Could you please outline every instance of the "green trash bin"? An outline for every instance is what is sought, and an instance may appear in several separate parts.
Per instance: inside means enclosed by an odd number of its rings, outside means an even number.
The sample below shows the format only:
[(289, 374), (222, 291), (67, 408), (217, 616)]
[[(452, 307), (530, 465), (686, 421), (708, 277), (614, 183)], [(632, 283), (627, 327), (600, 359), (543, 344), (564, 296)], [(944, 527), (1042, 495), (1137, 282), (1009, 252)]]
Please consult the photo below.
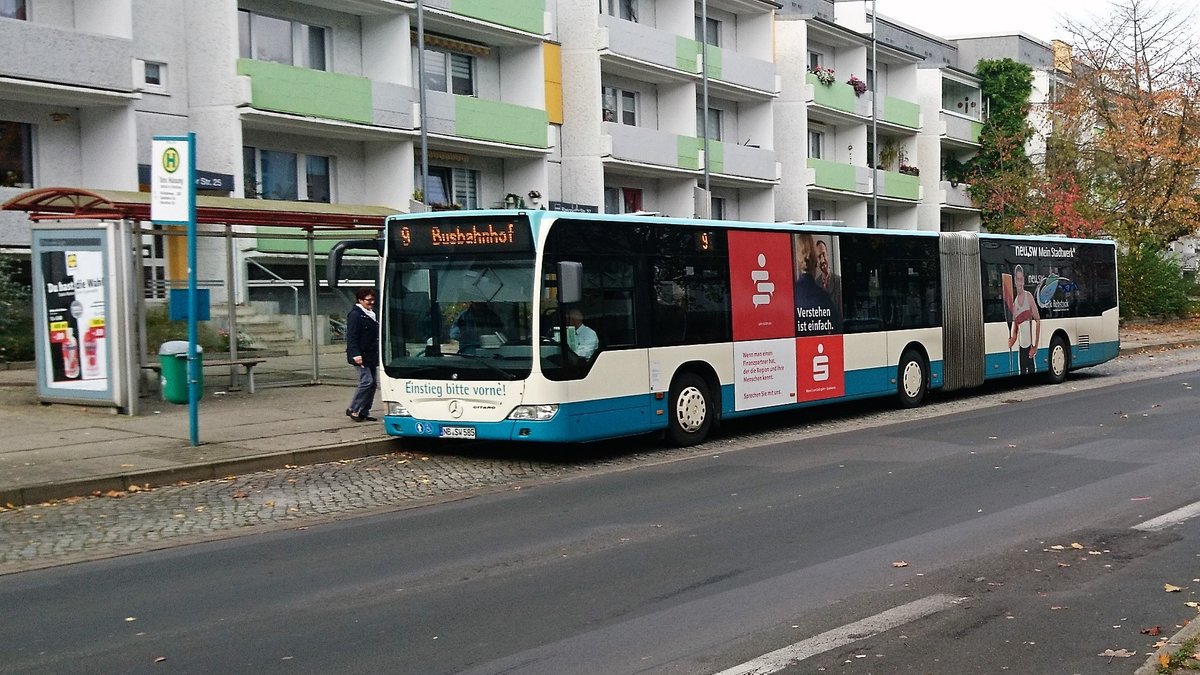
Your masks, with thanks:
[[(163, 399), (169, 402), (179, 404), (185, 404), (189, 402), (188, 386), (188, 341), (165, 341), (160, 347), (158, 354), (161, 370), (161, 377), (160, 382)], [(199, 399), (203, 392), (203, 370), (200, 366), (197, 373), (197, 378), (199, 385)], [(201, 345), (196, 345), (198, 365), (202, 366), (203, 357)]]

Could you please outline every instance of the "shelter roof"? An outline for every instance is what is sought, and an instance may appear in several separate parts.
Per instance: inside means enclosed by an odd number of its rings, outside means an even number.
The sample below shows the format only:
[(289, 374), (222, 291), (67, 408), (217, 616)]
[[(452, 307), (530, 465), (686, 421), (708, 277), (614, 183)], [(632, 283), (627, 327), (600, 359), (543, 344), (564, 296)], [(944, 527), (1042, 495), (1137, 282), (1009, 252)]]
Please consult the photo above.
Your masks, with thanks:
[[(400, 212), (390, 207), (238, 198), (198, 195), (196, 199), (196, 223), (303, 228), (307, 231), (356, 228), (382, 228), (386, 217)], [(27, 191), (2, 203), (0, 209), (28, 212), (31, 220), (92, 219), (127, 219), (149, 222), (151, 194), (147, 192), (91, 190), (69, 187), (48, 187)]]

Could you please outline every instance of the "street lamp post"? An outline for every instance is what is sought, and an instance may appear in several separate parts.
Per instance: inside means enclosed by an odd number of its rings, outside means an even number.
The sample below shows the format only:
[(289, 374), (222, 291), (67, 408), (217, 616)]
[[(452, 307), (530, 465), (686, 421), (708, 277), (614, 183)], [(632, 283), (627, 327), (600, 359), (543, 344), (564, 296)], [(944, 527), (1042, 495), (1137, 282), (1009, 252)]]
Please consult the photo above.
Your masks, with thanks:
[(878, 76), (877, 63), (877, 46), (876, 27), (877, 23), (876, 6), (876, 0), (871, 0), (871, 44), (872, 48), (871, 63), (872, 131), (872, 143), (873, 153), (876, 157), (871, 157), (872, 167), (872, 220), (874, 227), (878, 227), (878, 163), (876, 159), (878, 152), (878, 125), (877, 80)]
[[(871, 29), (870, 33), (871, 49), (870, 68), (871, 72), (870, 83), (870, 90), (872, 102), (871, 129), (871, 144), (872, 152), (868, 160), (870, 164), (872, 180), (872, 193), (871, 220), (875, 227), (878, 227), (878, 132), (878, 126), (877, 122), (879, 109), (877, 102), (877, 86), (876, 82), (878, 77), (877, 62), (877, 29), (876, 0), (871, 0)], [(856, 2), (859, 0), (833, 0), (833, 2)]]
[(419, 99), (420, 117), (419, 121), (420, 129), (420, 189), (422, 197), (421, 201), (426, 204), (429, 197), (426, 193), (428, 186), (427, 176), (428, 170), (427, 115), (425, 73), (425, 62), (424, 7), (424, 0), (417, 0), (416, 5), (418, 50), (418, 61)]

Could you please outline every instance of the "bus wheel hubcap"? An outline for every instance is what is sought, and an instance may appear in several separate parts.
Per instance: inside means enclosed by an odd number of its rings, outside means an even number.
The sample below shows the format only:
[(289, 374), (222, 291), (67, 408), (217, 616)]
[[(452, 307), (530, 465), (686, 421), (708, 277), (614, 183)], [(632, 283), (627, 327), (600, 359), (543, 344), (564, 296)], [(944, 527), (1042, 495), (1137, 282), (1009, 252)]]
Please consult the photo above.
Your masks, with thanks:
[(905, 366), (903, 377), (903, 385), (906, 396), (913, 397), (919, 394), (922, 385), (923, 377), (920, 365), (913, 361), (909, 361)]
[(1054, 374), (1061, 374), (1065, 369), (1065, 364), (1066, 360), (1065, 355), (1065, 350), (1060, 346), (1056, 346), (1051, 355), (1051, 369)]
[(702, 427), (706, 416), (706, 404), (702, 393), (696, 387), (689, 387), (680, 392), (676, 405), (678, 422), (681, 428), (688, 433), (694, 433)]

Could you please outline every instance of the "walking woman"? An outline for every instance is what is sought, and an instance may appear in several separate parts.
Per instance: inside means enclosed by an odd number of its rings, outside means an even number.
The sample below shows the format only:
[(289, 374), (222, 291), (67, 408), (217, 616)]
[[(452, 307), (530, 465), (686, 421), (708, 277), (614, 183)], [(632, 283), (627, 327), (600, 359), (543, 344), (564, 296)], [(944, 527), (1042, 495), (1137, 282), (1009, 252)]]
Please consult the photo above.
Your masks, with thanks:
[(348, 312), (346, 326), (346, 344), (347, 360), (357, 371), (359, 382), (346, 413), (354, 422), (377, 421), (376, 417), (369, 416), (377, 386), (377, 377), (379, 342), (379, 324), (374, 310), (376, 297), (375, 289), (361, 288), (355, 293), (357, 304)]

